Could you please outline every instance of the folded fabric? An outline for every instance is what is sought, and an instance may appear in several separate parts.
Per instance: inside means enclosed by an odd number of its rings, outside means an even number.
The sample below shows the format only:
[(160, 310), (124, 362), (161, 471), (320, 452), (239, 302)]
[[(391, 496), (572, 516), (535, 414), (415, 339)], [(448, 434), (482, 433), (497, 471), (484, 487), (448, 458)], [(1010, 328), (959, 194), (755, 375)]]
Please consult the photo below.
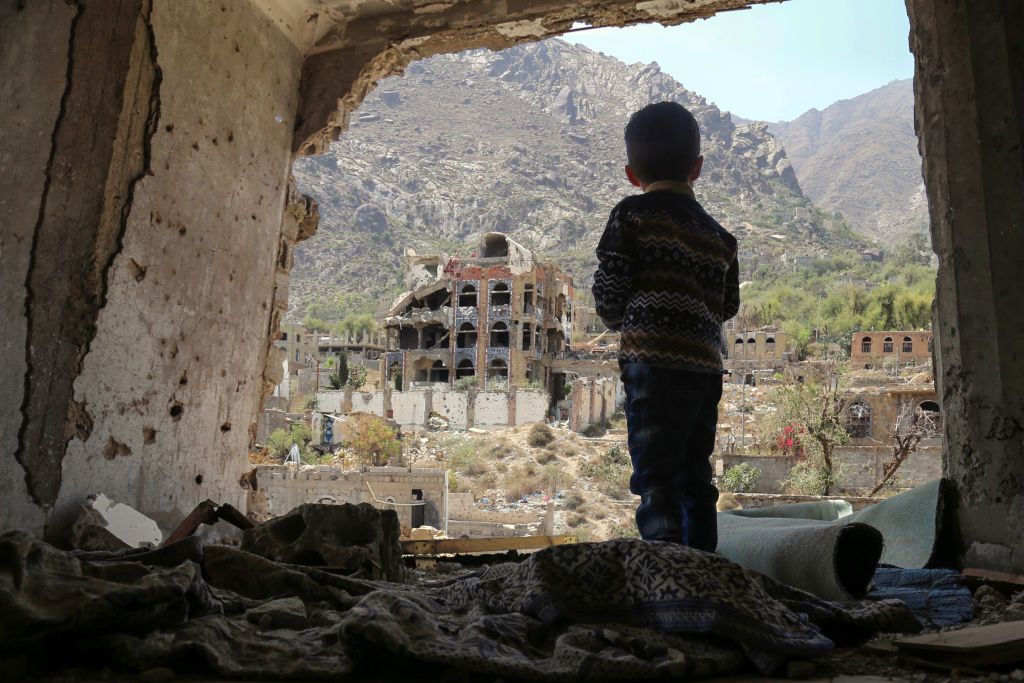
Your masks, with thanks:
[(943, 501), (948, 484), (941, 480), (936, 480), (854, 513), (848, 501), (828, 500), (763, 508), (719, 512), (719, 554), (749, 569), (761, 572), (781, 582), (803, 589), (825, 600), (850, 600), (863, 598), (880, 563), (907, 568), (923, 568), (937, 557), (944, 507)]

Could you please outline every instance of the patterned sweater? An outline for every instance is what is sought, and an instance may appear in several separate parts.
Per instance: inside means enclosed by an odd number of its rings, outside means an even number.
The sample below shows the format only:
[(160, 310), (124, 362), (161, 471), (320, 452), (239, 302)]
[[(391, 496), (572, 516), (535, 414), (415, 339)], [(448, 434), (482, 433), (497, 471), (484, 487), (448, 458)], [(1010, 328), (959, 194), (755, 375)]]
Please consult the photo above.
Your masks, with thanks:
[(620, 362), (641, 361), (652, 365), (714, 374), (721, 371), (721, 324), (737, 314), (739, 303), (737, 240), (706, 213), (694, 197), (689, 184), (663, 180), (648, 186), (646, 193), (625, 198), (612, 211), (596, 252), (600, 263), (595, 275), (593, 289), (597, 312), (609, 329), (621, 331)]

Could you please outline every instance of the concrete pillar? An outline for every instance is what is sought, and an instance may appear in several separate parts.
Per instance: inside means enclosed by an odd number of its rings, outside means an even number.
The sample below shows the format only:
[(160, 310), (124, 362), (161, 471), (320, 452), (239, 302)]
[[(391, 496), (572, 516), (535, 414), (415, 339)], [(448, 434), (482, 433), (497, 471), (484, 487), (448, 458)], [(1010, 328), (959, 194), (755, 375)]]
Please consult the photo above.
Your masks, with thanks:
[(1024, 572), (1024, 311), (1020, 273), (1024, 258), (1024, 20), (1024, 4), (1013, 0), (906, 0), (911, 20), (911, 47), (915, 55), (916, 122), (932, 221), (932, 245), (939, 258), (935, 317), (937, 381), (946, 419), (944, 471), (957, 485), (959, 496), (958, 516), (962, 557), (968, 564)]
[(101, 492), (144, 511), (167, 529), (204, 498), (243, 505), (245, 492), (238, 483), (263, 389), (268, 339), (279, 282), (277, 262), (288, 259), (282, 235), (301, 56), (294, 45), (252, 2), (182, 3), (171, 0), (132, 0), (123, 2), (40, 0), (29, 3), (0, 0), (0, 168), (0, 262), (0, 347), (4, 355), (0, 377), (0, 527), (52, 528), (88, 494)]

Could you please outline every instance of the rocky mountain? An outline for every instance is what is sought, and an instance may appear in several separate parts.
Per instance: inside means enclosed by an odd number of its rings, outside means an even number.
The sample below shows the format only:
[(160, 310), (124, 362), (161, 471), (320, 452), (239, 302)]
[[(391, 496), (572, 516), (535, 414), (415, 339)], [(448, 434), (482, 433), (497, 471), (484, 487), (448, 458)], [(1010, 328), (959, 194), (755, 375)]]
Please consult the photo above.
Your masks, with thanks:
[(761, 122), (738, 126), (714, 105), (662, 72), (656, 63), (629, 65), (581, 46), (550, 40), (496, 53), (482, 50), (434, 57), (410, 65), (404, 77), (384, 80), (353, 116), (351, 128), (325, 155), (296, 162), (295, 175), (301, 189), (319, 201), (321, 218), (318, 234), (298, 247), (291, 289), (292, 310), (301, 310), (307, 302), (327, 300), (343, 291), (359, 291), (385, 300), (399, 288), (401, 256), (408, 247), (420, 253), (467, 253), (484, 231), (502, 231), (574, 273), (578, 285), (589, 285), (595, 264), (594, 250), (611, 207), (623, 196), (635, 191), (624, 178), (622, 131), (630, 113), (650, 102), (672, 98), (693, 111), (701, 126), (706, 165), (696, 191), (707, 209), (739, 237), (745, 255), (776, 253), (791, 249), (825, 248), (836, 239), (827, 222), (804, 195), (784, 150)]
[(854, 98), (839, 101), (822, 110), (812, 109), (791, 122), (768, 124), (768, 128), (782, 143), (805, 193), (821, 208), (842, 212), (854, 230), (864, 236), (890, 244), (904, 242), (908, 235), (925, 233), (928, 229), (928, 212), (913, 121), (913, 98), (912, 79), (894, 82)]

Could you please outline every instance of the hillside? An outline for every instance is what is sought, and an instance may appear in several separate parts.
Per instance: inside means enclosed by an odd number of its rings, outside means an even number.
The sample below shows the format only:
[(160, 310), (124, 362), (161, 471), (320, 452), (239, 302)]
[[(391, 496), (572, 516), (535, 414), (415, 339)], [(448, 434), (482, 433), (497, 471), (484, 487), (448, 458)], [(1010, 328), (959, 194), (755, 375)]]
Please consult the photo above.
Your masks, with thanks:
[(656, 64), (629, 65), (583, 47), (551, 40), (496, 53), (482, 50), (436, 57), (412, 64), (404, 77), (384, 80), (353, 116), (352, 127), (324, 156), (297, 161), (294, 172), (302, 190), (319, 200), (321, 219), (318, 235), (298, 247), (290, 292), (293, 312), (310, 302), (333, 300), (339, 292), (361, 292), (383, 300), (399, 287), (401, 255), (408, 246), (420, 253), (466, 251), (477, 237), (488, 230), (503, 231), (571, 271), (581, 286), (589, 284), (595, 264), (594, 250), (611, 206), (633, 190), (623, 176), (622, 129), (631, 112), (650, 102), (673, 98), (692, 110), (701, 124), (706, 171), (696, 190), (707, 209), (738, 235), (745, 255), (775, 255), (790, 249), (826, 251), (839, 239), (802, 192), (785, 153), (763, 123), (737, 127), (726, 113), (662, 72)]
[(860, 235), (891, 245), (901, 244), (909, 235), (926, 233), (928, 226), (928, 213), (913, 121), (913, 97), (912, 80), (894, 82), (854, 98), (839, 101), (822, 110), (812, 109), (791, 122), (770, 124), (768, 128), (783, 144), (804, 192), (821, 208), (841, 212)]

